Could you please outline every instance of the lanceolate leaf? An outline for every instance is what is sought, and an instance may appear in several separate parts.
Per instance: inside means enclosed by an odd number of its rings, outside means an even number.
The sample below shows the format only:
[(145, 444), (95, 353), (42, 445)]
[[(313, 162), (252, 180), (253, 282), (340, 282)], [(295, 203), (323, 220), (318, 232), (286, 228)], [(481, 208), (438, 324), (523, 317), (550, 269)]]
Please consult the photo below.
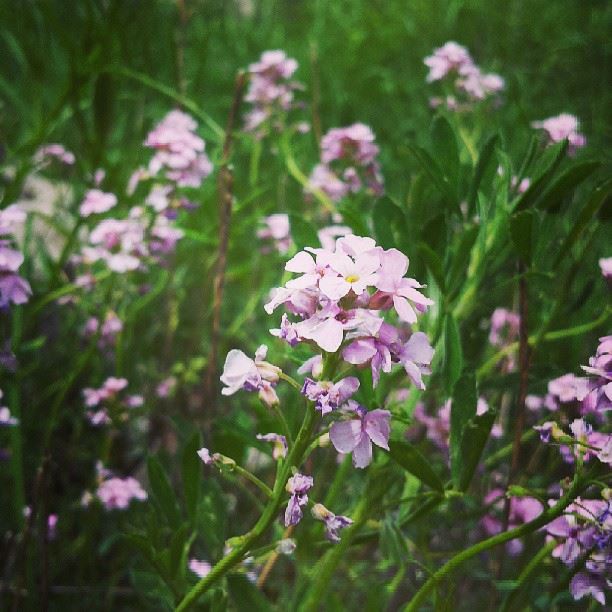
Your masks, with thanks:
[(448, 203), (456, 207), (456, 200), (451, 187), (440, 167), (427, 151), (421, 147), (415, 145), (409, 144), (407, 145), (423, 170), (440, 192), (444, 196)]
[(420, 452), (415, 446), (403, 441), (390, 441), (389, 444), (391, 457), (402, 467), (433, 489), (443, 493), (444, 485), (438, 476), (431, 467), (429, 462)]
[(464, 426), (462, 434), (460, 449), (460, 462), (458, 466), (458, 488), (463, 491), (467, 490), (480, 460), (481, 456), (490, 434), (496, 416), (493, 412), (489, 412), (474, 417)]
[(186, 445), (183, 451), (182, 462), (182, 477), (185, 502), (189, 516), (193, 521), (197, 509), (201, 493), (202, 473), (202, 464), (197, 454), (197, 450), (201, 447), (201, 440), (199, 432), (195, 432)]
[(510, 221), (510, 234), (515, 250), (524, 263), (528, 266), (531, 264), (533, 235), (535, 213), (531, 210), (524, 210), (511, 216)]
[(444, 343), (443, 366), (445, 385), (448, 393), (450, 394), (461, 374), (463, 367), (463, 353), (459, 328), (455, 319), (451, 313), (447, 313), (444, 322)]
[(420, 243), (418, 246), (419, 255), (421, 256), (439, 288), (442, 293), (446, 293), (445, 280), (442, 261), (435, 251), (432, 250), (429, 246), (424, 243)]
[(451, 475), (455, 487), (459, 489), (463, 478), (462, 465), (463, 460), (462, 453), (462, 442), (465, 428), (468, 424), (476, 415), (477, 395), (475, 378), (473, 372), (465, 370), (454, 386), (452, 401), (450, 423), (450, 442)]
[(541, 197), (538, 198), (536, 204), (539, 208), (544, 209), (554, 207), (560, 200), (571, 192), (576, 187), (590, 176), (601, 164), (597, 161), (585, 161), (573, 165), (565, 170), (550, 186)]
[(468, 202), (471, 209), (475, 203), (480, 184), (491, 162), (494, 161), (494, 152), (499, 140), (499, 136), (496, 133), (487, 140), (480, 153), (474, 172), (473, 178), (470, 187), (468, 198)]
[(566, 140), (549, 147), (543, 154), (536, 170), (537, 174), (532, 178), (530, 186), (522, 195), (519, 199), (515, 207), (515, 213), (526, 209), (534, 204), (548, 184), (554, 173), (565, 157), (568, 144)]
[(385, 196), (377, 201), (374, 207), (373, 214), (373, 222), (376, 239), (379, 244), (385, 248), (398, 248), (402, 250), (403, 243), (407, 238), (408, 234), (406, 224), (406, 220), (403, 212), (390, 198)]
[(168, 479), (157, 457), (151, 456), (148, 460), (148, 474), (153, 497), (166, 517), (170, 526), (177, 527), (180, 522), (180, 516), (176, 502), (176, 497)]
[(597, 187), (580, 213), (570, 232), (563, 242), (558, 252), (557, 256), (553, 264), (553, 269), (556, 268), (563, 259), (569, 252), (581, 235), (591, 220), (597, 213), (600, 208), (612, 191), (612, 178), (609, 178)]

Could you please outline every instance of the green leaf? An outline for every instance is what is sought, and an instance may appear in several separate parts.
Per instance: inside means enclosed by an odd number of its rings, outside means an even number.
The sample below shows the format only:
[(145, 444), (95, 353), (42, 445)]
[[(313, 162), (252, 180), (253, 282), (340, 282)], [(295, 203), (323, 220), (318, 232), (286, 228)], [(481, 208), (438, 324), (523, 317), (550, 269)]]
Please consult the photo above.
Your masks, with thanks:
[(564, 159), (568, 145), (567, 141), (563, 141), (547, 148), (542, 155), (535, 175), (529, 187), (519, 198), (515, 206), (515, 213), (531, 207), (540, 196), (554, 174), (557, 168)]
[(473, 372), (466, 370), (457, 381), (454, 386), (451, 409), (450, 424), (450, 437), (449, 444), (450, 448), (451, 474), (453, 482), (456, 488), (459, 488), (463, 478), (462, 466), (463, 462), (462, 451), (462, 442), (464, 430), (470, 420), (476, 416), (477, 398), (476, 382)]
[(405, 559), (408, 555), (408, 548), (405, 540), (401, 532), (397, 526), (394, 518), (387, 516), (381, 523), (379, 537), (380, 547), (383, 558), (390, 559), (396, 564), (403, 564)]
[(510, 218), (509, 230), (511, 239), (516, 252), (522, 260), (528, 267), (531, 263), (532, 255), (532, 248), (535, 213), (531, 210), (524, 210), (514, 214)]
[(585, 161), (575, 164), (566, 169), (537, 200), (536, 205), (542, 209), (547, 209), (555, 206), (560, 200), (566, 196), (581, 183), (585, 180), (597, 169), (601, 166), (600, 161)]
[(451, 297), (460, 289), (461, 283), (468, 268), (470, 260), (470, 254), (478, 236), (480, 229), (478, 225), (472, 225), (464, 229), (459, 238), (458, 246), (452, 252), (450, 258), (451, 262), (447, 278), (447, 283), (449, 294)]
[(559, 249), (552, 268), (556, 269), (565, 256), (569, 253), (572, 248), (590, 222), (595, 216), (606, 199), (612, 191), (612, 178), (609, 178), (598, 186), (594, 190), (589, 199), (581, 211), (570, 232), (563, 242)]
[(494, 153), (495, 149), (499, 141), (499, 135), (494, 134), (487, 140), (480, 153), (474, 172), (473, 178), (469, 189), (468, 202), (471, 210), (475, 203), (480, 184), (488, 169), (491, 161), (495, 162)]
[(158, 459), (154, 456), (150, 456), (147, 463), (149, 480), (153, 496), (159, 507), (162, 511), (171, 527), (177, 528), (180, 523), (180, 515), (177, 507), (175, 494), (165, 473)]
[(387, 249), (392, 248), (401, 248), (405, 243), (408, 233), (406, 225), (406, 220), (403, 211), (389, 197), (385, 196), (377, 201), (374, 207), (372, 215), (375, 235), (377, 243)]
[(403, 441), (392, 441), (389, 442), (389, 454), (400, 466), (433, 489), (443, 493), (444, 489), (444, 484), (431, 467), (429, 462), (420, 452), (415, 446)]
[(427, 151), (421, 147), (409, 143), (407, 146), (425, 173), (430, 179), (448, 203), (454, 206), (455, 209), (458, 210), (457, 202), (450, 185), (443, 172), (439, 166)]
[(302, 249), (306, 247), (318, 247), (320, 243), (317, 233), (317, 231), (313, 224), (306, 220), (302, 216), (295, 214), (289, 214), (290, 219), (291, 235), (298, 249)]
[(201, 493), (202, 473), (202, 465), (197, 453), (198, 450), (201, 446), (201, 437), (199, 432), (195, 432), (186, 445), (183, 451), (182, 458), (182, 478), (184, 495), (186, 507), (189, 517), (193, 520), (197, 511)]
[(452, 392), (458, 379), (460, 378), (463, 367), (463, 353), (460, 333), (457, 322), (451, 313), (447, 313), (444, 322), (444, 347), (442, 368), (444, 376), (445, 385), (448, 395)]
[(462, 433), (460, 459), (461, 463), (459, 467), (458, 487), (461, 491), (465, 491), (469, 486), (479, 462), (485, 446), (489, 438), (490, 432), (496, 417), (493, 412), (489, 412), (473, 417), (465, 426)]
[(446, 294), (446, 287), (442, 261), (435, 251), (426, 244), (420, 242), (417, 248), (419, 254), (424, 261), (428, 269), (432, 275), (441, 292)]
[(434, 120), (431, 127), (431, 133), (436, 159), (440, 160), (442, 164), (442, 169), (448, 182), (455, 193), (457, 192), (460, 167), (460, 163), (456, 135), (447, 119), (442, 116), (437, 116)]

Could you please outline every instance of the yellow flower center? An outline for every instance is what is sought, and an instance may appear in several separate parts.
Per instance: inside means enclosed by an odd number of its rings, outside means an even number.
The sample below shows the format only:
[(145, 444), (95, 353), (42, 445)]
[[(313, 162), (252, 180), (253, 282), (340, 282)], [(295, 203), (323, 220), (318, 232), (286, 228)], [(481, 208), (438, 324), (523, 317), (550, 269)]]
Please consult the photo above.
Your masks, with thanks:
[(354, 274), (346, 277), (346, 281), (349, 283), (353, 283), (359, 280), (359, 276)]

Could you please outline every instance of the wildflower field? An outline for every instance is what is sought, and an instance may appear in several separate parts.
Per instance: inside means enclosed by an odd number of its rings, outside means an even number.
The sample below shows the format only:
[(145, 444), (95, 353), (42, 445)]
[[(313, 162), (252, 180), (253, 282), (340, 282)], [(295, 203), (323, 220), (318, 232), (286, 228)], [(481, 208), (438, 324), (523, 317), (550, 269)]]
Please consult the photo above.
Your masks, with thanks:
[(0, 610), (295, 611), (529, 611), (603, 610), (612, 603), (612, 187), (610, 145), (612, 4), (597, 0), (334, 0), (0, 0)]

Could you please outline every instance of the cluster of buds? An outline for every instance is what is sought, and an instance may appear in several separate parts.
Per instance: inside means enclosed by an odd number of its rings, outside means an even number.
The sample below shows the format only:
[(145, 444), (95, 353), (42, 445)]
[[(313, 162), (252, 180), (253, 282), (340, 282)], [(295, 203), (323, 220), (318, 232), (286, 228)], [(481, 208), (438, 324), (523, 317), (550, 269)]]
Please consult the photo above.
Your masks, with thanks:
[(24, 222), (26, 215), (17, 205), (12, 205), (0, 211), (0, 309), (4, 310), (8, 309), (10, 303), (17, 304), (22, 304), (28, 301), (32, 293), (29, 283), (17, 273), (23, 263), (24, 254), (15, 249), (13, 237), (16, 228)]
[(435, 49), (432, 55), (425, 58), (424, 63), (430, 69), (426, 79), (428, 83), (441, 81), (448, 83), (453, 87), (454, 92), (443, 98), (435, 97), (430, 99), (431, 106), (435, 107), (443, 105), (451, 111), (462, 111), (471, 110), (474, 104), (485, 100), (498, 94), (504, 89), (505, 85), (503, 78), (493, 73), (483, 73), (475, 63), (468, 50), (455, 42), (451, 41), (439, 48)]
[(313, 170), (309, 178), (307, 193), (319, 189), (333, 201), (338, 202), (351, 193), (358, 193), (365, 189), (372, 195), (379, 196), (384, 193), (384, 184), (378, 160), (379, 147), (374, 143), (375, 137), (370, 127), (360, 123), (356, 123), (351, 126), (331, 129), (323, 137), (321, 141), (321, 161)]

